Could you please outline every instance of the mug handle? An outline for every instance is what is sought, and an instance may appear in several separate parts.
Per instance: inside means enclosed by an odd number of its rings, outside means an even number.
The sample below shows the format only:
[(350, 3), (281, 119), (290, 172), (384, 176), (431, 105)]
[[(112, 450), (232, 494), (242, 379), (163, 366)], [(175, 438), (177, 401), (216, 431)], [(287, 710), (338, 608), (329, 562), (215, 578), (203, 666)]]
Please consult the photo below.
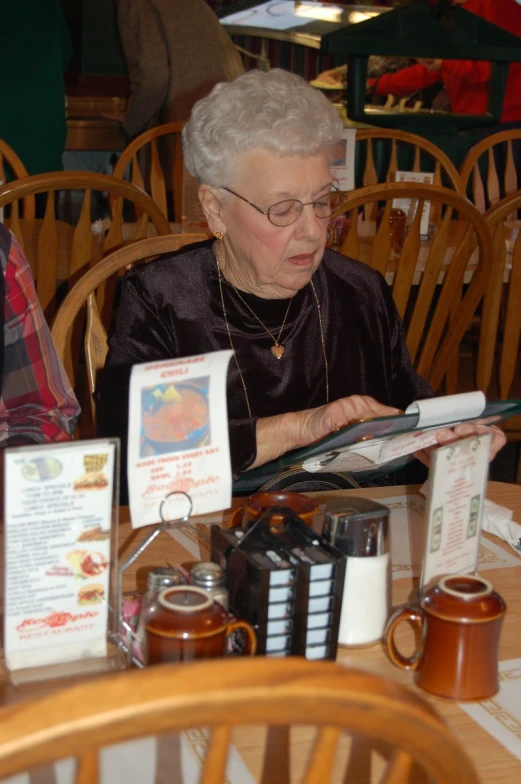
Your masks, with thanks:
[(230, 635), (230, 634), (239, 629), (243, 629), (244, 630), (247, 643), (247, 649), (244, 654), (252, 656), (255, 655), (257, 647), (257, 640), (255, 632), (252, 626), (246, 622), (241, 620), (228, 624), (226, 632), (227, 639)]
[(244, 505), (240, 505), (233, 510), (230, 523), (230, 528), (235, 528), (241, 526), (243, 521), (245, 509)]
[(384, 634), (384, 643), (389, 657), (394, 665), (403, 669), (417, 670), (421, 652), (421, 647), (410, 657), (403, 656), (398, 650), (395, 643), (394, 636), (396, 629), (400, 623), (407, 621), (418, 628), (418, 631), (421, 633), (424, 621), (423, 613), (418, 608), (411, 606), (404, 606), (396, 610), (389, 618)]

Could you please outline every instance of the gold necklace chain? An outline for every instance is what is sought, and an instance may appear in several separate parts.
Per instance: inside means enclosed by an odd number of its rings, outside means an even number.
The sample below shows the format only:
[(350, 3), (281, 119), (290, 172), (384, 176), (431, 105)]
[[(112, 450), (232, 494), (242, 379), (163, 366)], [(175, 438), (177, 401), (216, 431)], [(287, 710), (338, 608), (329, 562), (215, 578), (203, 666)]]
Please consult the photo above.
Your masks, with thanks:
[(217, 260), (217, 265), (219, 286), (222, 309), (228, 335), (230, 346), (234, 354), (234, 358), (241, 381), (245, 397), (249, 418), (252, 419), (252, 414), (247, 389), (237, 356), (233, 343), (227, 316), (224, 300), (222, 284), (222, 275), (220, 266)]
[[(229, 341), (230, 347), (234, 353), (234, 358), (241, 381), (245, 397), (249, 417), (252, 418), (252, 413), (246, 384), (238, 361), (237, 354), (234, 347), (225, 306), (222, 283), (222, 272), (218, 261), (217, 260), (218, 279), (222, 309)], [(312, 279), (310, 282), (317, 307), (321, 340), (325, 369), (326, 403), (329, 403), (329, 373), (322, 320), (320, 303)]]
[(243, 303), (259, 323), (264, 330), (268, 333), (274, 342), (274, 346), (272, 346), (270, 350), (273, 355), (279, 360), (281, 359), (285, 352), (285, 348), (280, 342), (281, 335), (284, 328), (293, 298), (290, 298), (286, 312), (277, 338), (275, 338), (273, 334), (263, 323), (233, 284), (230, 284), (236, 294)]

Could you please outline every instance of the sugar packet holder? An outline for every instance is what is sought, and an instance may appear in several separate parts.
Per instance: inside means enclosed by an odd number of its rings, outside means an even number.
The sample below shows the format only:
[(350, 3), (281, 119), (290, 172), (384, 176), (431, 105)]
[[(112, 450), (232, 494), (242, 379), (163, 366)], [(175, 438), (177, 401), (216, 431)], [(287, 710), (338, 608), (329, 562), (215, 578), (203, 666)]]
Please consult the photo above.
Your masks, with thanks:
[(5, 526), (4, 569), (5, 580), (4, 655), (9, 679), (14, 684), (119, 669), (125, 665), (117, 642), (119, 479), (119, 439), (96, 439), (63, 443), (35, 445), (6, 449), (4, 464), (4, 522)]

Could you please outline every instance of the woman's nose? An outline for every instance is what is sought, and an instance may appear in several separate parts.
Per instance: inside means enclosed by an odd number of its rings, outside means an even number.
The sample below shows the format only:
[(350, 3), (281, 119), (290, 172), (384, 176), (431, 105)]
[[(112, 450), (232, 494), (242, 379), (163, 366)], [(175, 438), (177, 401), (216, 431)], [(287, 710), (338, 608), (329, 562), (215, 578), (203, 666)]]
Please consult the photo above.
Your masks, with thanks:
[(299, 238), (318, 239), (327, 227), (327, 220), (317, 217), (315, 213), (315, 208), (313, 204), (305, 204), (298, 219), (295, 224), (295, 233)]

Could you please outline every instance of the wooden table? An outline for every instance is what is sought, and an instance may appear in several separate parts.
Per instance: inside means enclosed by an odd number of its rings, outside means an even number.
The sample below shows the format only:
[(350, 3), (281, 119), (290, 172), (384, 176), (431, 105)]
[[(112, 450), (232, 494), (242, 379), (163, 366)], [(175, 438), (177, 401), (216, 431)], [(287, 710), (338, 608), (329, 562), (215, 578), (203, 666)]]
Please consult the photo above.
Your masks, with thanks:
[[(436, 708), (462, 743), (473, 761), (484, 784), (518, 784), (521, 780), (521, 763), (456, 704), (431, 697), (421, 692)], [(488, 575), (495, 588), (504, 598), (508, 607), (502, 630), (499, 660), (521, 657), (521, 558), (518, 566), (495, 570)], [(123, 589), (127, 591), (145, 587), (147, 571), (153, 566), (177, 563), (190, 564), (194, 559), (173, 539), (166, 533), (159, 535), (132, 568), (126, 574)], [(383, 652), (382, 644), (358, 649), (339, 648), (338, 659), (341, 663), (368, 670), (414, 688), (412, 674), (394, 667)], [(266, 732), (257, 728), (245, 727), (235, 732), (233, 741), (254, 777), (260, 779)], [(514, 510), (514, 519), (521, 520), (521, 486), (491, 482), (488, 489), (488, 498)], [(291, 768), (293, 775), (304, 770), (313, 730), (304, 727), (292, 730), (291, 745)], [(403, 486), (323, 493), (316, 495), (322, 503), (333, 497), (355, 495), (376, 499), (415, 493), (418, 486)], [(120, 556), (128, 555), (149, 532), (148, 528), (131, 531), (128, 508), (122, 508), (120, 523)], [(65, 686), (65, 681), (27, 686), (21, 692), (7, 684), (5, 671), (0, 671), (0, 703), (41, 691)], [(269, 735), (269, 753), (276, 773), (268, 780), (273, 784), (284, 781), (282, 774), (286, 764), (283, 741)], [(406, 602), (414, 588), (412, 579), (393, 580), (392, 592), (393, 606)], [(412, 640), (412, 634), (405, 627), (397, 639), (405, 654)], [(510, 553), (510, 548), (495, 537), (490, 537)], [(349, 782), (361, 782), (365, 779), (355, 776)], [(412, 781), (427, 784), (423, 778), (413, 778)]]

